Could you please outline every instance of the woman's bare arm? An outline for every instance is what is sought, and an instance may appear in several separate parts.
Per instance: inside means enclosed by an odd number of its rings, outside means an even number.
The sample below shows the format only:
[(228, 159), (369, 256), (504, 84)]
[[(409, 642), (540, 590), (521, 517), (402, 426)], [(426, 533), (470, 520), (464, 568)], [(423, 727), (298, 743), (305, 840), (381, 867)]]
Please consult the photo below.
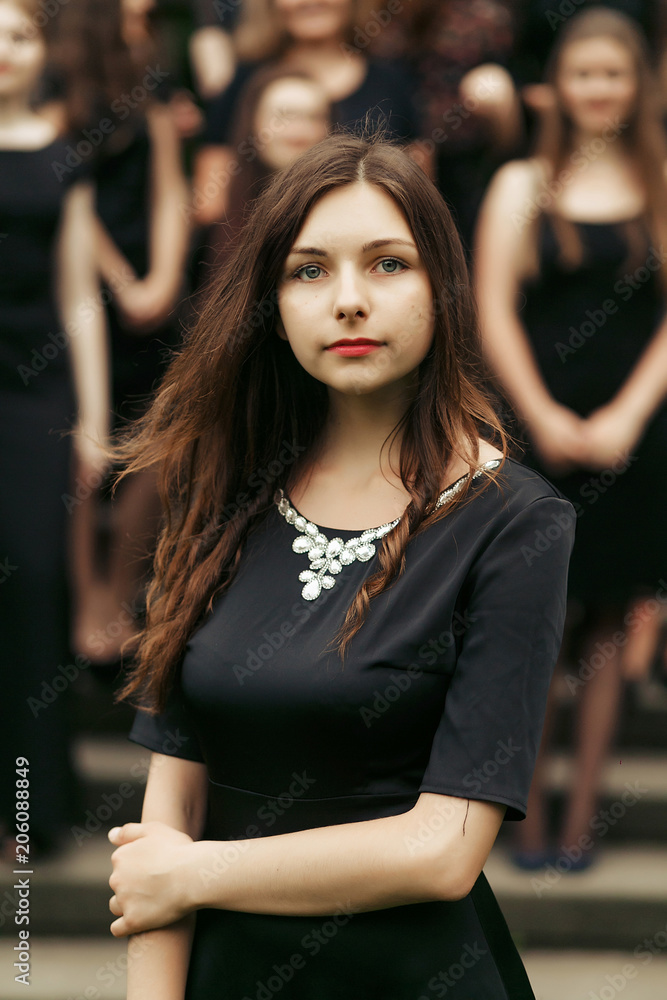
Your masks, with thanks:
[(229, 185), (232, 178), (240, 169), (236, 153), (231, 147), (223, 145), (206, 145), (201, 148), (196, 157), (194, 167), (192, 206), (193, 219), (198, 225), (207, 226), (224, 220), (229, 207)]
[(156, 104), (151, 107), (147, 117), (151, 142), (151, 205), (149, 277), (153, 278), (163, 286), (167, 295), (174, 300), (183, 284), (183, 274), (189, 234), (186, 218), (189, 195), (182, 167), (180, 143), (169, 108)]
[[(148, 270), (145, 276), (135, 281), (117, 280), (114, 289), (116, 301), (128, 325), (147, 332), (163, 323), (173, 308), (183, 286), (189, 227), (189, 197), (181, 163), (180, 142), (170, 110), (156, 103), (147, 114), (151, 148), (150, 166), (150, 210)], [(102, 234), (98, 240), (102, 264), (117, 271), (121, 262), (115, 259)]]
[(103, 451), (109, 430), (110, 394), (110, 378), (107, 333), (103, 307), (100, 299), (95, 250), (95, 220), (93, 204), (93, 188), (88, 184), (77, 184), (70, 190), (65, 201), (57, 255), (57, 296), (64, 327), (67, 333), (78, 413), (78, 427), (77, 450), (86, 467), (95, 469), (106, 465)]
[(189, 55), (200, 96), (207, 101), (223, 91), (233, 77), (236, 63), (234, 47), (230, 33), (216, 24), (199, 28), (192, 33), (189, 42)]
[[(128, 943), (128, 985), (127, 1000), (183, 1000), (194, 927), (194, 914), (190, 914), (173, 925), (133, 936)], [(207, 773), (205, 765), (164, 755), (153, 753), (151, 760), (142, 813), (142, 822), (159, 821), (195, 840), (203, 831), (206, 807)]]
[(341, 911), (360, 912), (417, 902), (462, 899), (474, 885), (494, 843), (505, 812), (505, 805), (424, 792), (410, 811), (394, 816), (237, 841), (184, 843), (163, 824), (128, 824), (108, 834), (113, 843), (121, 845), (112, 857), (115, 870), (109, 882), (116, 893), (109, 906), (119, 919), (112, 924), (112, 933), (120, 936), (169, 923), (198, 908), (207, 907), (281, 915), (324, 915)]
[(466, 73), (460, 82), (459, 91), (463, 101), (468, 99), (476, 115), (487, 122), (492, 141), (498, 150), (512, 149), (519, 141), (522, 131), (521, 106), (511, 75), (500, 65), (493, 63), (485, 63)]

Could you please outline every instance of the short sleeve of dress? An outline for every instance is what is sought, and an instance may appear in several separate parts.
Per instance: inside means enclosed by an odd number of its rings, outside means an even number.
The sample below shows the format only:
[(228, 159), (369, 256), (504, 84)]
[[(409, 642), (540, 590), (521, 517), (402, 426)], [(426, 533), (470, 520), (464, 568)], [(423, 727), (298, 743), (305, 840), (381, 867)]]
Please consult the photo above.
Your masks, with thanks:
[(537, 498), (519, 511), (478, 556), (468, 575), (462, 608), (467, 624), (420, 790), (506, 804), (505, 820), (525, 819), (529, 789), (541, 737), (549, 685), (561, 643), (565, 614), (568, 564), (574, 539), (575, 512), (569, 501), (556, 496)]
[(177, 680), (173, 685), (164, 711), (157, 715), (151, 715), (140, 708), (137, 712), (128, 739), (158, 753), (198, 762), (204, 762), (199, 741), (183, 700), (180, 684)]

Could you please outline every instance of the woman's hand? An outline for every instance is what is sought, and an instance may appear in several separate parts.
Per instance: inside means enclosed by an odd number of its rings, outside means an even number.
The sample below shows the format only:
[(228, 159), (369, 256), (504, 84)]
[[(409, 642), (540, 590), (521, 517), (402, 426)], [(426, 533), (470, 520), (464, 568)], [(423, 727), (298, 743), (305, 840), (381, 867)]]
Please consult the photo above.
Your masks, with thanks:
[(122, 318), (128, 327), (138, 333), (147, 333), (158, 327), (167, 319), (174, 305), (175, 297), (173, 290), (149, 274), (146, 278), (127, 283), (116, 291), (115, 300)]
[(528, 431), (536, 451), (547, 469), (555, 474), (566, 474), (575, 468), (586, 464), (590, 448), (586, 435), (586, 421), (572, 410), (557, 403), (543, 407), (528, 420)]
[(118, 918), (110, 925), (113, 936), (121, 937), (173, 924), (193, 910), (188, 901), (187, 867), (188, 849), (194, 841), (188, 835), (156, 820), (146, 823), (132, 823), (112, 829), (108, 835), (110, 841), (118, 847), (111, 856), (113, 871), (108, 883), (114, 892), (109, 904), (110, 911)]
[(76, 428), (74, 445), (75, 451), (77, 479), (82, 481), (87, 487), (89, 482), (97, 485), (101, 482), (101, 478), (109, 468), (110, 464), (106, 447), (107, 443), (106, 434), (104, 440), (99, 440), (101, 432), (96, 437), (88, 431), (80, 420)]
[(584, 428), (586, 447), (586, 466), (599, 471), (611, 467), (620, 460), (626, 460), (641, 437), (643, 430), (642, 421), (616, 403), (610, 403), (592, 412), (584, 423)]

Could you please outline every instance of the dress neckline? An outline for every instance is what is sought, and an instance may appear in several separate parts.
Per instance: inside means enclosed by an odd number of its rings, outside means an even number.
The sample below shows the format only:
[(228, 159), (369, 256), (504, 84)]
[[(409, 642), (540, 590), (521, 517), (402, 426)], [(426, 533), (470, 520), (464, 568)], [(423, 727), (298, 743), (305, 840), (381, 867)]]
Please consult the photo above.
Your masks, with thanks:
[(589, 226), (617, 226), (640, 221), (645, 218), (645, 211), (642, 211), (632, 216), (610, 220), (588, 220), (571, 218), (558, 213), (544, 211), (544, 215), (551, 220), (555, 218), (561, 219), (574, 225)]
[[(298, 579), (304, 585), (301, 592), (304, 600), (311, 601), (316, 600), (323, 590), (329, 590), (335, 585), (338, 574), (347, 566), (356, 561), (366, 563), (377, 553), (375, 543), (389, 533), (399, 522), (402, 515), (377, 527), (366, 529), (339, 529), (318, 526), (303, 516), (293, 506), (283, 490), (278, 489), (274, 498), (279, 512), (288, 524), (298, 532), (292, 543), (292, 549), (295, 553), (307, 555), (311, 568), (300, 571)], [(501, 459), (492, 459), (480, 466), (472, 473), (465, 474), (444, 490), (438, 497), (434, 509), (438, 509), (455, 493), (468, 478), (476, 480), (486, 469), (501, 465)]]
[(61, 137), (57, 136), (55, 138), (44, 145), (37, 147), (30, 148), (16, 147), (4, 147), (0, 146), (0, 153), (15, 153), (26, 154), (45, 151), (49, 149), (53, 146), (59, 143)]
[[(294, 516), (289, 520), (292, 524), (295, 518), (299, 518), (299, 523), (310, 524), (322, 533), (326, 532), (340, 534), (359, 535), (384, 529), (389, 523), (393, 528), (398, 522), (401, 515), (392, 521), (368, 528), (358, 529), (344, 529), (336, 527), (319, 525), (302, 515), (294, 505), (288, 495), (283, 490), (278, 490), (274, 500), (282, 514), (288, 508), (294, 512)], [(469, 477), (471, 473), (466, 473), (440, 493), (435, 505), (436, 509), (443, 505), (450, 496), (459, 489), (461, 484)], [(492, 459), (478, 467), (472, 475), (472, 479), (478, 478), (484, 470), (495, 468), (501, 463), (501, 459)]]

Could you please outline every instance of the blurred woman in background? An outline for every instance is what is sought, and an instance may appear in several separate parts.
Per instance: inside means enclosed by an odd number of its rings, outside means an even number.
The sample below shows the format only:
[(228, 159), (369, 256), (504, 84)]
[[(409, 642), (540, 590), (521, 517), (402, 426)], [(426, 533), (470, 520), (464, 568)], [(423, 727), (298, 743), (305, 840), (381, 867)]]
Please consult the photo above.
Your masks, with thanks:
[[(56, 168), (67, 158), (67, 144), (57, 136), (54, 125), (33, 110), (32, 102), (48, 54), (41, 5), (30, 0), (2, 0), (0, 7), (0, 327), (0, 558), (2, 562), (0, 616), (3, 656), (3, 724), (0, 728), (2, 775), (0, 782), (0, 832), (3, 857), (14, 862), (27, 850), (15, 844), (13, 822), (16, 811), (16, 758), (27, 758), (30, 784), (30, 858), (53, 849), (72, 818), (76, 796), (68, 749), (68, 688), (74, 671), (69, 654), (65, 538), (68, 521), (65, 499), (69, 492), (72, 459), (99, 475), (105, 463), (100, 448), (107, 437), (109, 405), (106, 341), (96, 276), (92, 191), (74, 168), (61, 176)], [(78, 413), (79, 433), (73, 450), (70, 431)]]
[[(148, 17), (153, 4), (150, 0), (73, 0), (58, 14), (59, 43), (53, 65), (62, 97), (62, 125), (76, 137), (90, 138), (87, 157), (96, 182), (96, 208), (98, 219), (97, 261), (105, 286), (105, 305), (110, 334), (113, 377), (112, 396), (114, 427), (141, 413), (172, 349), (180, 340), (174, 308), (182, 294), (187, 238), (187, 190), (182, 170), (179, 139), (168, 105), (168, 74), (161, 70), (152, 42)], [(92, 482), (84, 470), (82, 477), (89, 498), (77, 508), (73, 564), (76, 598), (73, 638), (75, 648), (97, 662), (116, 662), (123, 642), (135, 632), (135, 618), (140, 614), (146, 557), (156, 530), (158, 503), (152, 476), (144, 474), (128, 479), (111, 507), (100, 505), (101, 494), (89, 488)], [(110, 520), (108, 545), (101, 545), (100, 522), (103, 511)]]
[(232, 81), (223, 93), (210, 103), (201, 149), (195, 163), (194, 185), (196, 202), (195, 220), (204, 226), (224, 219), (229, 205), (229, 183), (240, 155), (233, 143), (232, 127), (243, 87), (258, 68), (274, 63), (286, 69), (304, 72), (320, 83), (331, 104), (332, 123), (352, 126), (370, 114), (372, 121), (387, 120), (389, 135), (407, 143), (417, 138), (419, 133), (418, 116), (413, 103), (414, 82), (411, 75), (400, 62), (384, 63), (380, 60), (368, 58), (363, 47), (354, 44), (355, 33), (369, 18), (372, 8), (363, 0), (325, 0), (314, 5), (308, 0), (245, 0), (234, 36), (239, 63)]
[[(667, 540), (664, 528), (664, 488), (667, 453), (667, 325), (665, 318), (667, 223), (667, 152), (644, 41), (633, 21), (621, 14), (599, 7), (567, 21), (551, 58), (546, 76), (558, 97), (534, 158), (508, 163), (495, 176), (482, 210), (478, 235), (477, 281), (482, 324), (488, 354), (529, 435), (528, 461), (545, 473), (575, 505), (578, 514), (577, 537), (570, 572), (569, 593), (581, 611), (572, 651), (579, 670), (566, 678), (570, 691), (579, 695), (576, 772), (561, 833), (561, 846), (580, 850), (580, 868), (591, 862), (590, 823), (594, 813), (601, 769), (616, 726), (624, 672), (636, 672), (631, 642), (640, 625), (629, 607), (633, 599), (648, 594), (657, 596), (667, 565)], [(539, 866), (548, 855), (539, 767), (517, 860), (527, 866)], [(538, 539), (526, 562), (541, 557)]]

